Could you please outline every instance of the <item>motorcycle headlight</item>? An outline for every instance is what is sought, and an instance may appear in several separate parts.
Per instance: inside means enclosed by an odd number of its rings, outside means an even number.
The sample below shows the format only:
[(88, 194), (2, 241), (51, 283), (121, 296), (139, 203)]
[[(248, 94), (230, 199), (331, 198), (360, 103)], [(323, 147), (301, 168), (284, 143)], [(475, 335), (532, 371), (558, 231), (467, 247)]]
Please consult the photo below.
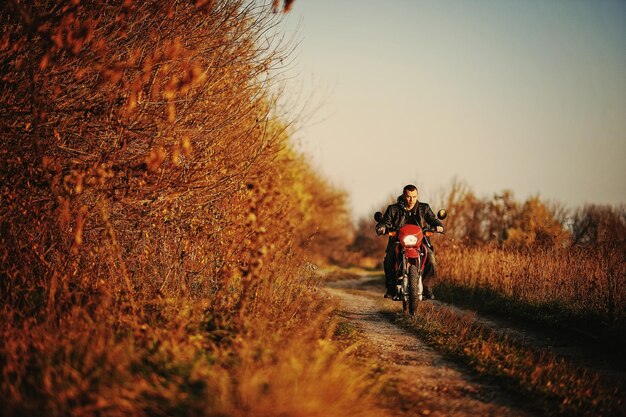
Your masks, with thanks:
[(417, 236), (413, 235), (407, 235), (403, 240), (405, 246), (407, 246), (416, 245), (418, 240)]

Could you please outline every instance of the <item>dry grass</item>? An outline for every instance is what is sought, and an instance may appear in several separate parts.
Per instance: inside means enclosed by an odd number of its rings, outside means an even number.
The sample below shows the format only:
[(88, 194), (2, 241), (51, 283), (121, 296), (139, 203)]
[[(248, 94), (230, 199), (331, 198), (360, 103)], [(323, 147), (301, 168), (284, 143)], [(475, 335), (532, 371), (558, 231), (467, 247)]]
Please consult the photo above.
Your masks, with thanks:
[(513, 301), (558, 311), (565, 317), (584, 317), (612, 322), (623, 322), (626, 318), (626, 263), (622, 246), (606, 244), (598, 248), (586, 247), (571, 247), (559, 249), (530, 248), (522, 251), (484, 247), (468, 248), (448, 246), (440, 251), (439, 274), (442, 282), (446, 285), (466, 288), (477, 293), (486, 290), (496, 293)]
[(337, 415), (380, 415), (373, 404), (375, 381), (331, 340), (336, 325), (331, 318), (331, 307), (320, 304), (311, 281), (298, 282), (282, 274), (286, 278), (262, 283), (258, 288), (258, 306), (241, 319), (231, 312), (215, 311), (214, 300), (201, 301), (175, 297), (151, 300), (152, 313), (138, 317), (108, 306), (89, 315), (83, 308), (77, 308), (58, 322), (22, 322), (19, 329), (6, 319), (3, 326), (2, 373), (3, 415), (44, 414), (53, 416), (72, 415), (283, 415), (308, 416)]
[(626, 393), (626, 386), (623, 381), (615, 381), (578, 367), (565, 359), (559, 358), (547, 351), (542, 351), (509, 339), (478, 323), (471, 314), (461, 315), (443, 307), (438, 307), (428, 303), (420, 305), (420, 313), (413, 318), (403, 318), (404, 323), (415, 330), (436, 348), (464, 362), (479, 374), (489, 378), (494, 378), (498, 384), (516, 394), (527, 394), (527, 404), (546, 415), (617, 416), (624, 415), (624, 397)]

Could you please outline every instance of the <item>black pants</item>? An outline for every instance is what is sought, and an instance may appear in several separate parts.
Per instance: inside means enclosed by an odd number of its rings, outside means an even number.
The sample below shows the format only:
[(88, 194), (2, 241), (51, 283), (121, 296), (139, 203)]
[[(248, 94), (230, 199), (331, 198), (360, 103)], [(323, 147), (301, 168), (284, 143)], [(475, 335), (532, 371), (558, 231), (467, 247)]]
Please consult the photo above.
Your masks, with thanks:
[[(385, 282), (387, 291), (393, 294), (396, 292), (396, 273), (395, 269), (396, 259), (396, 254), (395, 249), (396, 245), (395, 241), (390, 240), (387, 247), (383, 265), (385, 274)], [(432, 294), (432, 288), (434, 284), (435, 272), (435, 253), (427, 246), (427, 262), (422, 279), (425, 295)]]

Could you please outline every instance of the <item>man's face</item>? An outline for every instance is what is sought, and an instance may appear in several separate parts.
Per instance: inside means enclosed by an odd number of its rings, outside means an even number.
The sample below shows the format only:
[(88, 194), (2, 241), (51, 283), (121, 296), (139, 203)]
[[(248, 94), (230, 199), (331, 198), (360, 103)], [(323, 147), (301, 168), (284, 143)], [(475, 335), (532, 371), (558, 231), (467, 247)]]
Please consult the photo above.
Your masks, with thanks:
[(418, 192), (416, 191), (404, 191), (403, 195), (406, 202), (409, 210), (413, 208), (417, 202), (418, 196)]

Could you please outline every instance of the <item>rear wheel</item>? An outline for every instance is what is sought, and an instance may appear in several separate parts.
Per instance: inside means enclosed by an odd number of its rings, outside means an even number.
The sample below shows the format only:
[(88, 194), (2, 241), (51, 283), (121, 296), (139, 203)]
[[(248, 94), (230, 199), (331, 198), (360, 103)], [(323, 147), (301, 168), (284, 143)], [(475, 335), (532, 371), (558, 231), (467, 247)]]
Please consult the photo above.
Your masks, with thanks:
[(410, 265), (409, 270), (409, 274), (408, 291), (409, 295), (408, 300), (408, 309), (411, 316), (415, 315), (417, 310), (417, 306), (418, 302), (422, 295), (422, 286), (421, 273), (415, 265)]

